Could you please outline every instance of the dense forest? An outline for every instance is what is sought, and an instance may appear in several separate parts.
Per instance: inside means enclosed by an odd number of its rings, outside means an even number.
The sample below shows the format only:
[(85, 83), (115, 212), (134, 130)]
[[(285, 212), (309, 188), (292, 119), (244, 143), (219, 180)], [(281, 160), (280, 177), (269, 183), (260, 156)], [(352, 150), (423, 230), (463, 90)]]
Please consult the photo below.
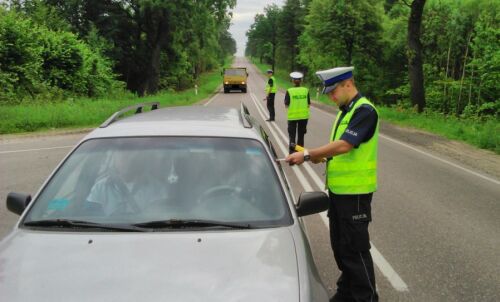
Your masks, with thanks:
[(236, 43), (228, 31), (231, 18), (229, 10), (235, 6), (237, 0), (168, 1), (150, 0), (13, 0), (0, 2), (0, 104), (18, 104), (22, 102), (35, 102), (64, 100), (73, 97), (86, 97), (95, 98), (107, 96), (124, 91), (130, 91), (140, 96), (153, 94), (161, 90), (173, 89), (177, 90), (192, 86), (202, 72), (219, 67), (226, 57), (236, 53)]
[[(248, 32), (246, 54), (278, 68), (304, 71), (312, 84), (318, 84), (313, 74), (315, 70), (344, 65), (356, 65), (356, 77), (364, 92), (378, 103), (440, 112), (457, 116), (500, 116), (499, 90), (500, 70), (500, 0), (286, 0), (283, 6), (268, 5), (263, 14), (258, 14)], [(129, 90), (140, 96), (153, 94), (161, 90), (172, 89), (177, 90), (192, 86), (201, 73), (219, 66), (224, 58), (235, 53), (237, 44), (228, 32), (234, 0), (173, 1), (149, 0), (11, 0), (0, 3), (0, 105), (45, 100), (63, 100), (73, 96), (100, 97)]]
[(430, 111), (461, 117), (472, 117), (482, 119), (500, 118), (499, 82), (500, 84), (500, 0), (494, 0), (286, 0), (283, 6), (268, 5), (263, 14), (257, 14), (251, 27), (247, 32), (248, 40), (245, 53), (273, 67), (290, 71), (299, 70), (305, 72), (307, 81), (314, 85), (318, 84), (313, 71), (339, 66), (351, 65), (355, 66), (356, 79), (365, 94), (379, 104), (394, 105), (406, 108), (415, 108), (417, 112)]

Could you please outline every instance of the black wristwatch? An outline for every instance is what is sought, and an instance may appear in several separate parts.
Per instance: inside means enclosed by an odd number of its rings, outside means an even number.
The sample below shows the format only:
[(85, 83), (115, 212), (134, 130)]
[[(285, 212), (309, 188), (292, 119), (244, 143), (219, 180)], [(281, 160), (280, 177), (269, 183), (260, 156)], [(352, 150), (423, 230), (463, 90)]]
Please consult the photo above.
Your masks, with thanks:
[(304, 161), (310, 161), (311, 157), (309, 154), (308, 150), (306, 149), (304, 149)]

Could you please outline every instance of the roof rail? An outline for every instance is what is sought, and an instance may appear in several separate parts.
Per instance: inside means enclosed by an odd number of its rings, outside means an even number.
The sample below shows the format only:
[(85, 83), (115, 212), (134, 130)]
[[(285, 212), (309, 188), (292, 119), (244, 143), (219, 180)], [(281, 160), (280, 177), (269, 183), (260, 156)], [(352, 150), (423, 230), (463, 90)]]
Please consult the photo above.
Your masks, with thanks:
[(116, 112), (103, 123), (98, 127), (103, 128), (104, 128), (108, 126), (115, 121), (121, 116), (125, 113), (132, 110), (135, 110), (135, 114), (142, 113), (142, 108), (151, 105), (151, 110), (155, 110), (159, 108), (160, 103), (158, 102), (149, 102), (147, 103), (143, 103), (137, 104), (124, 108), (119, 111)]
[(252, 128), (252, 124), (250, 118), (250, 114), (248, 109), (244, 103), (242, 102), (241, 101), (240, 108), (240, 115), (242, 119), (242, 122), (245, 128)]

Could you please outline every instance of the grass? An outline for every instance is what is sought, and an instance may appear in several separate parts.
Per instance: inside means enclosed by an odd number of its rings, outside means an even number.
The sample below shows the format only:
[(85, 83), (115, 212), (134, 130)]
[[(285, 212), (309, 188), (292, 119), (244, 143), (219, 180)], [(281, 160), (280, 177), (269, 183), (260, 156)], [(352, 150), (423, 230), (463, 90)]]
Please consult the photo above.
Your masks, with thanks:
[[(32, 104), (26, 104), (0, 107), (0, 134), (18, 133), (49, 130), (57, 128), (69, 128), (96, 127), (117, 111), (127, 106), (139, 103), (157, 101), (161, 103), (160, 107), (190, 105), (208, 97), (213, 94), (216, 89), (222, 82), (220, 71), (216, 71), (205, 73), (200, 76), (198, 92), (196, 95), (194, 87), (180, 92), (161, 92), (153, 96), (149, 96), (140, 98), (129, 94), (118, 98), (88, 99), (83, 98), (56, 103)], [(232, 61), (227, 61), (225, 65), (229, 66)]]
[[(443, 136), (449, 139), (462, 141), (480, 148), (490, 150), (500, 155), (500, 121), (494, 118), (484, 121), (476, 119), (463, 119), (436, 113), (428, 112), (419, 114), (409, 109), (405, 110), (391, 107), (386, 107), (378, 105), (377, 108), (380, 114), (381, 119), (401, 126), (410, 127), (423, 130)], [(279, 69), (275, 71), (275, 77), (279, 88), (286, 89), (293, 86), (288, 73)], [(325, 95), (320, 94), (317, 98), (317, 87), (309, 87), (312, 98), (322, 103), (332, 106), (337, 106)], [(267, 64), (260, 64), (257, 59), (251, 58), (252, 63), (256, 65), (260, 71), (264, 73), (271, 67)]]
[(463, 119), (452, 116), (444, 115), (439, 113), (427, 112), (420, 114), (408, 109), (404, 110), (396, 108), (389, 107), (377, 106), (382, 119), (401, 126), (411, 127), (428, 131), (445, 137), (449, 139), (457, 140), (465, 142), (483, 149), (493, 150), (496, 154), (500, 154), (500, 121), (493, 119), (483, 121), (475, 119)]

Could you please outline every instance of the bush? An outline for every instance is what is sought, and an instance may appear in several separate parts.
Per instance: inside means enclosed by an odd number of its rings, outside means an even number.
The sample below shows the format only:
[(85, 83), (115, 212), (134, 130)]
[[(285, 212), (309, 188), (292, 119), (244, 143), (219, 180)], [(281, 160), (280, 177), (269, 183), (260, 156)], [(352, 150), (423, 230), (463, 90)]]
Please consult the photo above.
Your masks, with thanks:
[(99, 97), (124, 89), (124, 84), (116, 80), (116, 76), (112, 71), (112, 63), (100, 54), (100, 49), (93, 49), (84, 42), (78, 39), (73, 33), (61, 31), (53, 31), (32, 21), (13, 11), (0, 10), (0, 104), (16, 104), (26, 101), (56, 101), (72, 96)]
[(500, 102), (496, 101), (498, 102), (488, 102), (481, 105), (477, 110), (477, 114), (482, 117), (493, 116), (497, 118), (500, 118)]
[(27, 20), (17, 19), (15, 15), (0, 10), (0, 87), (0, 103), (12, 101), (18, 96), (22, 98), (27, 95), (33, 96), (39, 91), (43, 90), (44, 84), (38, 72), (43, 62), (40, 57), (42, 48), (37, 42), (37, 37), (39, 32), (37, 27)]

